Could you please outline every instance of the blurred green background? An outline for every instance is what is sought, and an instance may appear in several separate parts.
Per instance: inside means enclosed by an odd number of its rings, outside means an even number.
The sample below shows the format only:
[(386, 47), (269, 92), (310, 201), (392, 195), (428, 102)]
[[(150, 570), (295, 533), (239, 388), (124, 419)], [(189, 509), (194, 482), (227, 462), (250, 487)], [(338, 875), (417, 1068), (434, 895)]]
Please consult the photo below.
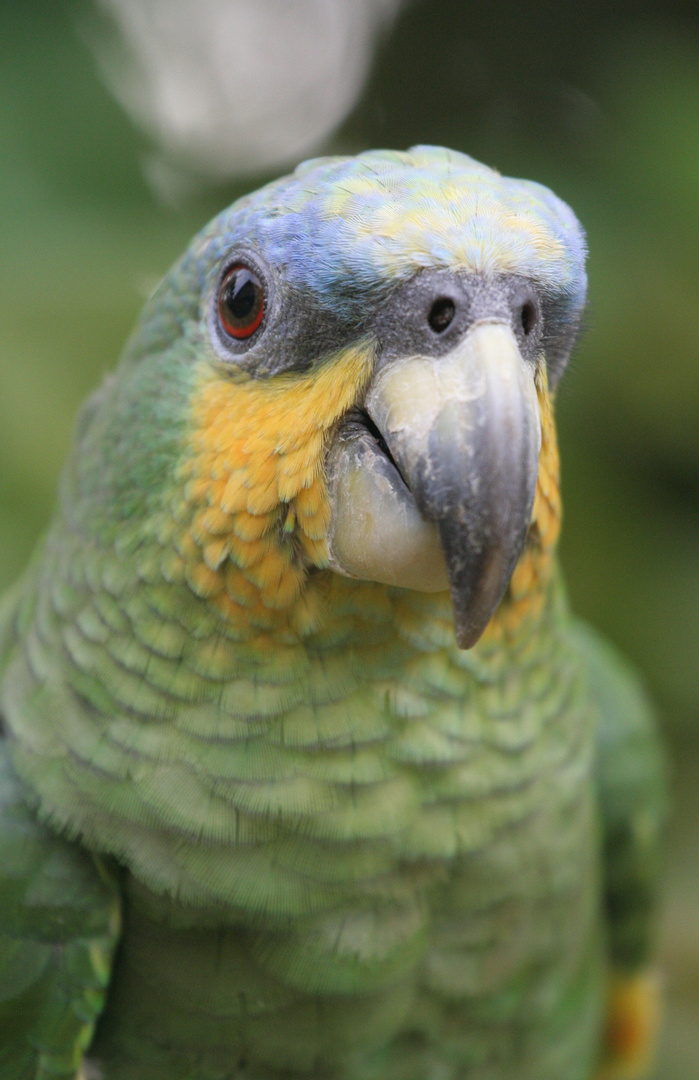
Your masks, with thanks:
[[(351, 152), (371, 146), (406, 147), (416, 142), (440, 143), (463, 150), (508, 174), (527, 176), (549, 185), (573, 206), (587, 229), (590, 249), (590, 303), (586, 331), (558, 398), (565, 513), (562, 553), (574, 607), (603, 630), (639, 665), (657, 702), (672, 760), (676, 804), (668, 852), (668, 893), (661, 944), (669, 1003), (658, 1080), (698, 1080), (699, 1071), (699, 810), (695, 792), (699, 758), (699, 148), (699, 12), (694, 3), (530, 0), (528, 4), (425, 0), (408, 4), (380, 46), (362, 97), (340, 130), (318, 150)], [(0, 52), (0, 589), (16, 578), (47, 521), (77, 404), (113, 365), (144, 297), (202, 223), (256, 180), (199, 189), (177, 210), (161, 206), (144, 179), (142, 162), (150, 147), (106, 91), (80, 32), (87, 5), (2, 0)]]

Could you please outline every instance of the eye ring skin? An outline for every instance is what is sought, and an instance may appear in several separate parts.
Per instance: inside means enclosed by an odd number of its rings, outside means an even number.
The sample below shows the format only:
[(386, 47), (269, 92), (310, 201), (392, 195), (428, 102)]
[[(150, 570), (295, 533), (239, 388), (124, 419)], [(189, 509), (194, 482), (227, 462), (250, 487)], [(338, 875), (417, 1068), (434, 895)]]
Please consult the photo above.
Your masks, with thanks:
[[(276, 289), (273, 275), (267, 265), (255, 254), (241, 247), (228, 253), (216, 276), (214, 287), (207, 301), (208, 312), (207, 317), (209, 337), (219, 358), (227, 365), (236, 364), (242, 367), (245, 358), (258, 344), (276, 315)], [(262, 317), (259, 324), (248, 337), (234, 337), (228, 334), (222, 325), (219, 310), (219, 301), (221, 289), (227, 277), (239, 265), (253, 272), (260, 280), (264, 293)]]

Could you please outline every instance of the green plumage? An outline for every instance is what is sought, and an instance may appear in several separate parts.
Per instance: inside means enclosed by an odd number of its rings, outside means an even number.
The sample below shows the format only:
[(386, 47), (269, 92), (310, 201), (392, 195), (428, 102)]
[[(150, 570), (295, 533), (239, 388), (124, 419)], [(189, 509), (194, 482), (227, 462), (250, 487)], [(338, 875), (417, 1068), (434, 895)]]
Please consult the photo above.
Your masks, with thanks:
[(26, 795), (9, 768), (5, 746), (0, 746), (0, 1044), (0, 1075), (6, 1080), (73, 1078), (91, 1041), (95, 1024), (103, 1008), (120, 927), (120, 901), (116, 882), (100, 862), (39, 824), (24, 802)]
[[(325, 248), (323, 266), (310, 257), (318, 236), (331, 243), (317, 200), (344, 190), (354, 166), (328, 162), (235, 208), (208, 229), (152, 299), (120, 368), (82, 413), (56, 519), (22, 582), (0, 608), (0, 1066), (2, 1080), (73, 1079), (84, 1051), (107, 1080), (484, 1080), (590, 1080), (601, 1055), (605, 976), (610, 961), (634, 972), (649, 962), (663, 805), (661, 758), (647, 705), (632, 676), (594, 635), (571, 620), (556, 569), (539, 584), (539, 602), (510, 629), (486, 636), (469, 652), (456, 647), (450, 597), (343, 578), (306, 554), (291, 524), (289, 558), (303, 568), (293, 621), (254, 597), (266, 565), (288, 541), (273, 518), (254, 557), (238, 543), (213, 569), (192, 545), (189, 460), (198, 435), (192, 403), (211, 373), (245, 387), (240, 358), (221, 376), (221, 357), (211, 342), (210, 297), (240, 244), (289, 263), (275, 280), (275, 304), (321, 303), (338, 339), (315, 359), (311, 374), (364, 338), (345, 311), (351, 283), (358, 308), (386, 304), (393, 264), (418, 275), (428, 256), (411, 233), (416, 265), (405, 269), (406, 255), (361, 253), (373, 234)], [(460, 156), (422, 149), (414, 158), (386, 155), (386, 170), (422, 171), (438, 212), (442, 169), (463, 168), (465, 199), (480, 182), (486, 195), (507, 183)], [(551, 194), (533, 185), (522, 197), (525, 214), (540, 214), (535, 253), (502, 247), (550, 291), (556, 268), (536, 271), (544, 228), (555, 211), (572, 227)], [(289, 352), (289, 372), (255, 375), (251, 385), (292, 387), (310, 347), (291, 324), (269, 347)], [(309, 252), (300, 288), (300, 225), (279, 236), (281, 218), (303, 212), (295, 183), (307, 185)], [(572, 256), (559, 270), (573, 323)], [(458, 254), (430, 253), (434, 265), (471, 259), (462, 240)], [(224, 608), (216, 591), (229, 563), (234, 571)], [(239, 540), (249, 523), (241, 517), (230, 527)], [(421, 189), (426, 236), (435, 237)], [(369, 174), (384, 159), (367, 155)]]

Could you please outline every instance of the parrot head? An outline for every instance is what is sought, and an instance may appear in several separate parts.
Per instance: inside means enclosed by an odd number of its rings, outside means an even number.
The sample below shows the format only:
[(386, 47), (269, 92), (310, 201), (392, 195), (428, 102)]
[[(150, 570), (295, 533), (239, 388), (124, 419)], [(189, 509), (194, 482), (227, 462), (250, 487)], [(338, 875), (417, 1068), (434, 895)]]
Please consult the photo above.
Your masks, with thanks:
[(118, 371), (87, 406), (79, 427), (75, 465), (66, 482), (80, 529), (112, 537), (118, 552), (136, 551), (147, 536), (158, 540), (145, 575), (161, 575), (216, 605), (245, 632), (304, 631), (310, 583), (322, 573), (424, 592), (450, 591), (457, 645), (468, 649), (479, 639), (507, 589), (534, 529), (542, 537), (556, 469), (550, 400), (574, 341), (585, 299), (584, 236), (572, 211), (543, 185), (504, 177), (463, 154), (419, 146), (406, 153), (383, 151), (314, 160), (233, 205), (205, 228), (152, 296)]

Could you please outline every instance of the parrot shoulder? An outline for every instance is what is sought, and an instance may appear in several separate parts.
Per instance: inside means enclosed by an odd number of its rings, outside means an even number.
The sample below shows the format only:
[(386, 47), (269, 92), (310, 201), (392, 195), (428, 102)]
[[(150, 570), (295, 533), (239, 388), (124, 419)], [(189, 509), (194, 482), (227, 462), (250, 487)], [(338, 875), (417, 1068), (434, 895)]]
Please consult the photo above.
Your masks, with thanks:
[(17, 637), (16, 628), (18, 613), (23, 597), (23, 579), (19, 580), (14, 586), (0, 598), (0, 676), (1, 676)]
[(575, 621), (572, 635), (586, 666), (590, 696), (598, 716), (595, 769), (603, 839), (603, 887), (609, 969), (603, 1064), (595, 1080), (631, 1080), (645, 1076), (654, 1054), (661, 1011), (660, 982), (653, 953), (663, 861), (662, 854), (667, 814), (666, 763), (654, 711), (638, 675), (607, 641), (585, 623)]
[(25, 626), (31, 618), (36, 605), (36, 597), (42, 563), (44, 544), (40, 543), (20, 578), (0, 598), (0, 685), (7, 665), (15, 648), (22, 638)]
[(0, 739), (0, 1075), (7, 1080), (33, 1080), (48, 1076), (73, 1080), (81, 1067), (83, 1053), (89, 1045), (104, 1002), (120, 925), (120, 903), (117, 885), (103, 864), (85, 850), (50, 831), (36, 819), (24, 799), (24, 791), (10, 768), (6, 742)]
[(599, 717), (596, 752), (596, 779), (604, 839), (605, 892), (610, 930), (610, 951), (613, 962), (632, 969), (645, 961), (653, 934), (657, 895), (661, 872), (663, 837), (667, 814), (666, 763), (653, 709), (638, 676), (616, 650), (591, 628), (581, 622), (575, 622), (573, 632), (577, 646), (585, 661), (591, 697)]

